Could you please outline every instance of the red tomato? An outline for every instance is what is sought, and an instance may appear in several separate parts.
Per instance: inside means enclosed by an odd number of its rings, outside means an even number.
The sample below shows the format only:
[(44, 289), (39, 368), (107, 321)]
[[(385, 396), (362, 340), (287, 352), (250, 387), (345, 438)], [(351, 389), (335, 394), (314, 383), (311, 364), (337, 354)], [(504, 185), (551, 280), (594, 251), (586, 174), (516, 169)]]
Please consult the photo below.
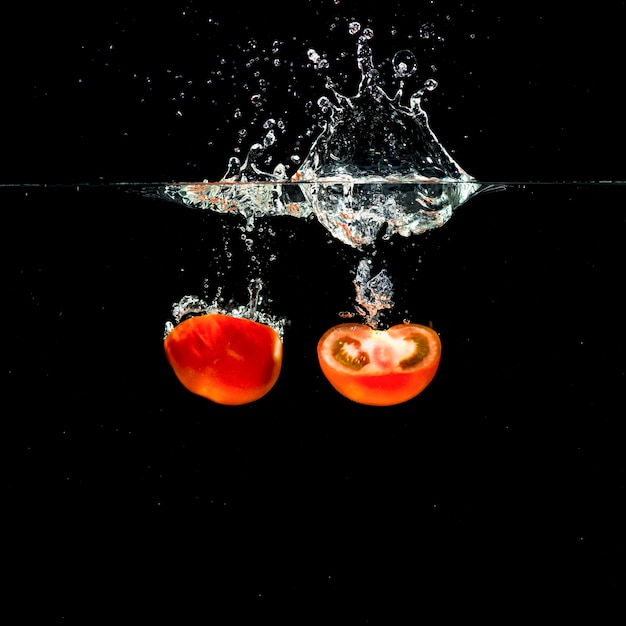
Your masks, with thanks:
[(218, 403), (228, 405), (238, 405), (251, 402), (264, 396), (274, 385), (280, 372), (282, 361), (282, 342), (277, 332), (269, 326), (247, 319), (237, 318), (222, 314), (209, 314), (187, 319), (178, 325), (169, 333), (164, 342), (165, 353), (169, 362), (180, 381), (188, 390)]
[(441, 354), (441, 342), (436, 332), (428, 327), (417, 324), (403, 324), (394, 326), (386, 330), (375, 330), (366, 325), (345, 323), (329, 329), (322, 337), (318, 344), (318, 357), (322, 371), (333, 387), (340, 393), (351, 400), (365, 405), (384, 406), (393, 405), (404, 402), (416, 396), (431, 382), (439, 365)]

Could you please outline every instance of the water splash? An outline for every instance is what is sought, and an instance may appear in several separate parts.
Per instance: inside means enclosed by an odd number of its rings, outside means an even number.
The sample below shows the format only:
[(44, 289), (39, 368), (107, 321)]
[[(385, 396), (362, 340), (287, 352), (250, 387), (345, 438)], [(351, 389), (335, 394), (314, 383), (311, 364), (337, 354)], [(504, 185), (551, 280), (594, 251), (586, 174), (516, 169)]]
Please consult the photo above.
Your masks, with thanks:
[[(255, 218), (287, 215), (301, 218), (313, 215), (337, 240), (358, 249), (374, 244), (381, 237), (417, 235), (447, 223), (455, 209), (479, 191), (482, 186), (461, 168), (440, 143), (430, 127), (427, 115), (422, 106), (423, 95), (437, 87), (436, 81), (427, 78), (418, 90), (405, 97), (405, 80), (416, 74), (418, 65), (414, 54), (407, 50), (396, 52), (392, 62), (394, 77), (399, 83), (395, 95), (389, 96), (382, 87), (379, 73), (375, 66), (370, 41), (375, 34), (368, 28), (362, 29), (358, 21), (349, 24), (349, 32), (357, 36), (356, 61), (361, 75), (357, 93), (352, 96), (343, 95), (329, 77), (326, 86), (332, 95), (319, 97), (318, 104), (327, 118), (322, 129), (295, 174), (289, 178), (284, 164), (278, 163), (270, 173), (263, 168), (267, 151), (275, 142), (275, 135), (271, 126), (260, 143), (252, 144), (243, 164), (237, 156), (230, 159), (226, 173), (220, 181), (169, 185), (163, 190), (166, 197), (194, 207), (224, 213), (235, 213), (246, 217), (248, 229), (253, 229)], [(328, 69), (328, 62), (311, 47), (306, 54), (317, 69)]]
[(286, 320), (269, 314), (261, 310), (263, 283), (259, 277), (251, 281), (248, 287), (249, 299), (247, 305), (233, 306), (226, 306), (222, 301), (220, 288), (214, 298), (210, 303), (202, 297), (195, 295), (186, 295), (172, 305), (172, 320), (165, 323), (164, 339), (170, 333), (172, 329), (183, 321), (191, 317), (216, 313), (228, 315), (232, 317), (249, 319), (272, 327), (283, 340)]
[(358, 265), (354, 281), (356, 293), (356, 310), (364, 318), (364, 322), (373, 328), (377, 328), (380, 321), (381, 311), (394, 308), (393, 295), (393, 283), (384, 269), (372, 277), (372, 260), (363, 258)]

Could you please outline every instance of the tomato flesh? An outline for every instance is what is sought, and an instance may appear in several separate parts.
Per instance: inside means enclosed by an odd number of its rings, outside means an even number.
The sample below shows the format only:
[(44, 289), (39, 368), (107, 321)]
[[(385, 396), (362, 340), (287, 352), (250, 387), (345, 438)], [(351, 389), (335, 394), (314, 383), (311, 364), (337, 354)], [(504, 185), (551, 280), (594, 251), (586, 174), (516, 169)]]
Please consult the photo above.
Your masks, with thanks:
[(165, 338), (164, 347), (167, 358), (179, 380), (189, 391), (223, 405), (241, 405), (257, 400), (266, 394), (274, 385), (279, 375), (282, 362), (282, 342), (278, 333), (272, 327), (244, 318), (237, 318), (223, 314), (213, 313), (187, 319), (175, 327)]
[(346, 324), (336, 325), (324, 334), (318, 344), (318, 358), (322, 371), (332, 386), (340, 393), (351, 400), (363, 404), (377, 406), (388, 406), (408, 401), (420, 393), (432, 380), (437, 370), (441, 355), (441, 344), (438, 334), (431, 328), (417, 324), (403, 324), (394, 326), (386, 330), (376, 330), (363, 324)]

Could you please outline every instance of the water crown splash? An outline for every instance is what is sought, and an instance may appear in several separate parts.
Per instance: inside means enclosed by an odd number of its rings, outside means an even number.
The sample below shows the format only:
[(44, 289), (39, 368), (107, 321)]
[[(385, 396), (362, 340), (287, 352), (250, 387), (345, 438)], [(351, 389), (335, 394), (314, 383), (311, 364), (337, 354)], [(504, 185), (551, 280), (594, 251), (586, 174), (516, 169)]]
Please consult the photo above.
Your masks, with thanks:
[(392, 98), (381, 87), (370, 44), (374, 32), (353, 21), (349, 27), (350, 33), (359, 35), (355, 58), (361, 75), (357, 93), (350, 97), (341, 94), (329, 78), (326, 85), (333, 97), (322, 96), (317, 102), (328, 118), (297, 171), (290, 179), (284, 164), (278, 164), (272, 172), (265, 172), (260, 164), (266, 151), (274, 142), (275, 136), (270, 129), (262, 142), (252, 145), (243, 164), (235, 157), (231, 157), (226, 175), (216, 183), (210, 182), (168, 185), (165, 190), (166, 197), (197, 208), (244, 215), (251, 230), (256, 217), (287, 215), (298, 217), (314, 216), (338, 240), (357, 249), (372, 245), (381, 237), (417, 235), (447, 223), (455, 209), (480, 190), (481, 185), (461, 168), (440, 143), (430, 127), (427, 114), (422, 107), (422, 96), (437, 87), (437, 82), (430, 78), (404, 102), (405, 79), (415, 74), (418, 62), (412, 52), (404, 50), (395, 54), (392, 64), (399, 87)]

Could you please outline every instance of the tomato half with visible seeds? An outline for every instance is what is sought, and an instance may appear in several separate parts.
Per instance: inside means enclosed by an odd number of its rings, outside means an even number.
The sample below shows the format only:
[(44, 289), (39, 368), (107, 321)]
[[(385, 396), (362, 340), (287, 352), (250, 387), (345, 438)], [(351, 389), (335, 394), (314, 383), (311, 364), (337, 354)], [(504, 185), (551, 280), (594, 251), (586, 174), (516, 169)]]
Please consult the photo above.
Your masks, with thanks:
[(366, 325), (345, 323), (331, 328), (323, 335), (318, 344), (318, 358), (322, 371), (332, 386), (340, 393), (351, 400), (365, 405), (384, 406), (395, 405), (411, 399), (420, 393), (432, 380), (437, 370), (441, 355), (441, 344), (438, 334), (431, 328), (417, 324), (403, 324), (394, 326), (386, 330), (376, 330)]
[(262, 397), (273, 387), (279, 375), (282, 362), (282, 342), (278, 333), (269, 326), (252, 320), (215, 313), (190, 318), (177, 325), (165, 338), (164, 345), (166, 356), (179, 380), (189, 391), (223, 405), (239, 405), (249, 403)]

